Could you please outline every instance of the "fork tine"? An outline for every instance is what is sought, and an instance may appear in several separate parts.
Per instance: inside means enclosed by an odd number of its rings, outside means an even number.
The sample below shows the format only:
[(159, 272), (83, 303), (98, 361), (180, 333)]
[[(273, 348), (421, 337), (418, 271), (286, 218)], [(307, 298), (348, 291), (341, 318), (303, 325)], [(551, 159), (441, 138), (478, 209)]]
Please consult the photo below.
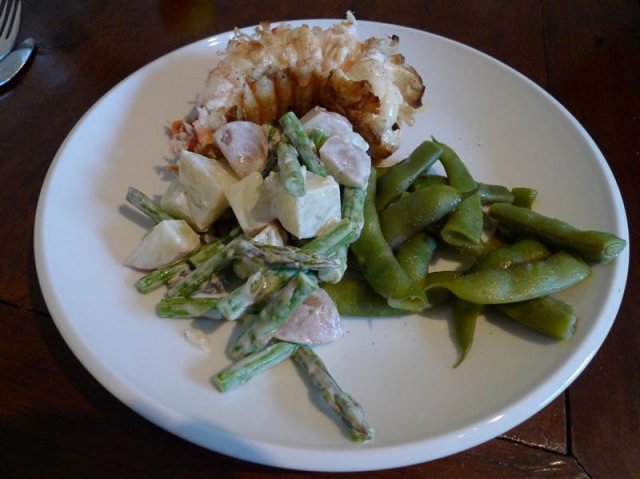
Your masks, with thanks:
[(8, 36), (8, 41), (11, 46), (13, 46), (19, 30), (20, 29), (21, 11), (21, 1), (19, 0), (13, 5), (16, 5), (15, 10), (15, 15), (12, 23), (11, 24)]
[(0, 14), (0, 38), (4, 36), (3, 31), (4, 33), (4, 27), (6, 22), (8, 25), (8, 21), (6, 16), (9, 8), (11, 4), (11, 0), (0, 0), (0, 6), (4, 5), (3, 6), (2, 11)]
[(6, 1), (2, 0), (3, 6), (0, 21), (0, 59), (3, 59), (13, 48), (20, 27), (21, 7), (21, 1), (9, 0)]

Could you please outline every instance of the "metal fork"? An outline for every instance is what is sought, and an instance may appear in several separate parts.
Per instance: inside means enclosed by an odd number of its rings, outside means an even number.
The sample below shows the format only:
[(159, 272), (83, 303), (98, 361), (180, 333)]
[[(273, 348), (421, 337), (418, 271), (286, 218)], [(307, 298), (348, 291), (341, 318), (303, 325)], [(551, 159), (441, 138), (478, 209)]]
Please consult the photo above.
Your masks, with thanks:
[(21, 1), (7, 0), (5, 3), (3, 0), (4, 6), (0, 14), (0, 60), (10, 53), (14, 45), (20, 27), (21, 7)]

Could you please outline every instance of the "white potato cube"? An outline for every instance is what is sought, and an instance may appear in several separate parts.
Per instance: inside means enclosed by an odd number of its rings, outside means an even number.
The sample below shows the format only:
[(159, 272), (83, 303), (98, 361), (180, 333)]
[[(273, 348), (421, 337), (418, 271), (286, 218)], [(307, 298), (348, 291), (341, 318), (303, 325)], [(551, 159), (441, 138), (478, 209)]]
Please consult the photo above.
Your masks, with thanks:
[(270, 199), (261, 174), (258, 172), (252, 172), (239, 181), (229, 186), (225, 192), (228, 201), (243, 231), (249, 235), (254, 235), (276, 218), (271, 209)]
[(238, 181), (238, 179), (224, 161), (210, 158), (183, 149), (178, 162), (179, 175), (169, 187), (161, 199), (161, 207), (171, 215), (186, 220), (196, 231), (205, 232), (214, 221), (218, 219), (229, 206), (225, 193), (226, 188)]
[(315, 237), (326, 227), (334, 222), (339, 221), (341, 217), (340, 187), (332, 176), (323, 177), (306, 171), (306, 195), (299, 197), (289, 195), (285, 190), (280, 173), (272, 172), (265, 180), (265, 184), (269, 193), (273, 213), (287, 231), (300, 239)]
[(323, 145), (319, 151), (321, 161), (325, 166), (329, 174), (333, 176), (338, 183), (347, 186), (364, 188), (367, 184), (371, 168), (371, 160), (368, 154), (363, 150), (339, 136), (331, 136)]
[(182, 258), (197, 248), (200, 244), (200, 238), (184, 220), (163, 220), (153, 227), (145, 236), (125, 261), (126, 265), (145, 270), (153, 269), (170, 264)]
[(261, 244), (275, 246), (285, 246), (285, 234), (280, 227), (275, 223), (270, 223), (266, 227), (250, 239)]

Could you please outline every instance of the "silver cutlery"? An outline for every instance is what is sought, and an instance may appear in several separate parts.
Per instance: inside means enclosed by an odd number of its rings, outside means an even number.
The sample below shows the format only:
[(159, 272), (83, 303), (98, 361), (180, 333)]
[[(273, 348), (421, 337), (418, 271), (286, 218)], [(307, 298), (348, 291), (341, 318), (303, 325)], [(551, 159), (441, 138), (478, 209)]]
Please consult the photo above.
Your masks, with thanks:
[(0, 88), (11, 81), (19, 72), (29, 60), (35, 49), (35, 43), (33, 38), (28, 38), (22, 42), (4, 58), (0, 62)]
[(1, 60), (10, 53), (14, 45), (20, 27), (21, 7), (21, 1), (7, 0), (4, 5), (0, 14), (0, 60)]

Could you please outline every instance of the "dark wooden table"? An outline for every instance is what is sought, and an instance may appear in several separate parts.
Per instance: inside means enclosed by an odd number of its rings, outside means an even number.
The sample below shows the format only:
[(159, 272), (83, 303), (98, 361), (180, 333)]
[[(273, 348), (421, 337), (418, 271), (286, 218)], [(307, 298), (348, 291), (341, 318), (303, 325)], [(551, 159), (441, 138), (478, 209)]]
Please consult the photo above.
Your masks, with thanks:
[[(640, 4), (636, 1), (449, 0), (397, 1), (308, 1), (119, 0), (25, 0), (20, 38), (33, 37), (39, 46), (36, 58), (13, 88), (0, 92), (0, 246), (0, 477), (232, 477), (236, 478), (301, 477), (313, 474), (269, 468), (225, 457), (176, 438), (130, 411), (91, 377), (70, 351), (49, 317), (37, 280), (32, 242), (36, 204), (43, 179), (59, 146), (83, 113), (115, 84), (150, 61), (190, 42), (264, 19), (342, 18), (348, 8), (355, 11), (359, 19), (395, 23), (439, 34), (466, 43), (510, 65), (550, 92), (576, 116), (603, 151), (622, 191), (630, 224), (632, 249), (640, 239), (640, 199), (638, 181), (640, 154)], [(581, 376), (548, 407), (512, 431), (465, 452), (429, 463), (373, 473), (351, 473), (352, 477), (390, 478), (395, 477), (564, 477), (623, 478), (640, 477), (640, 347), (639, 264), (633, 249), (628, 284), (622, 307), (604, 345)]]

